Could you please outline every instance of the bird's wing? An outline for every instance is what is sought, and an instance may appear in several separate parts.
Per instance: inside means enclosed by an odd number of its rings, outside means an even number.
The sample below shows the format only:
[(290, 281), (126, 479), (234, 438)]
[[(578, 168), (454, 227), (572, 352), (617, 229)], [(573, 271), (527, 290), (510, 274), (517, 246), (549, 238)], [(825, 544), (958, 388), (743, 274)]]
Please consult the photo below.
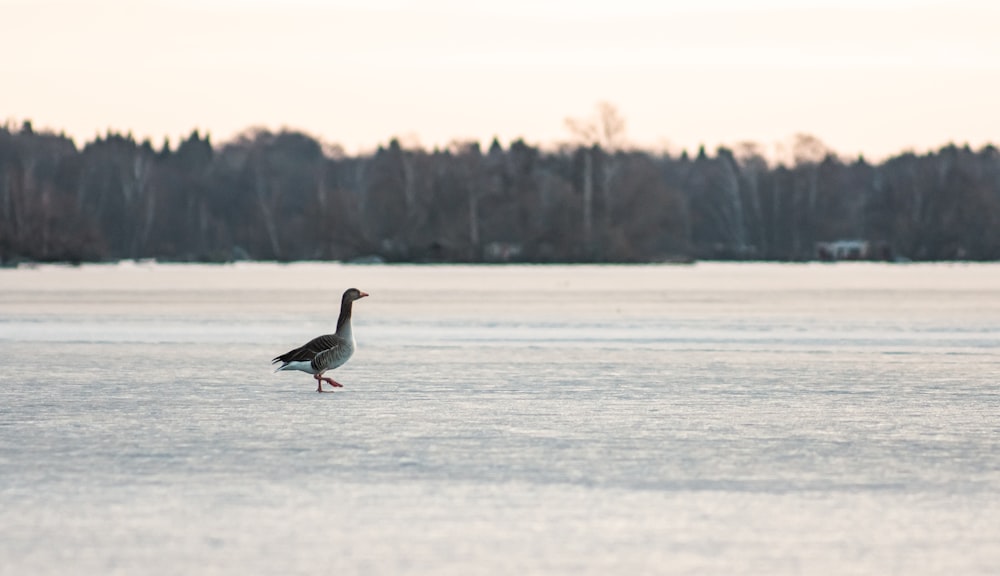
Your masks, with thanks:
[(324, 335), (315, 338), (298, 348), (292, 350), (276, 357), (272, 361), (273, 364), (279, 362), (286, 363), (300, 361), (310, 362), (319, 354), (325, 351), (338, 346), (342, 339), (334, 335)]
[(320, 372), (338, 367), (347, 361), (347, 359), (351, 356), (352, 350), (346, 341), (337, 337), (338, 341), (332, 346), (316, 354), (311, 363), (312, 368), (318, 372)]

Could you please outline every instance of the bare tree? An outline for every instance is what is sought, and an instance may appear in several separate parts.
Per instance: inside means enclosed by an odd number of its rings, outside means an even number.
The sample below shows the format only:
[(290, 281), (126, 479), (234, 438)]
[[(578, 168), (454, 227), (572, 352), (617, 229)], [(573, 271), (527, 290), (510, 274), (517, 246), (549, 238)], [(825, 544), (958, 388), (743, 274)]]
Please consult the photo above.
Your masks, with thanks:
[(460, 185), (465, 191), (468, 209), (467, 218), (468, 226), (469, 256), (470, 260), (479, 261), (482, 256), (482, 243), (480, 233), (480, 201), (487, 192), (483, 187), (482, 168), (483, 158), (479, 143), (474, 141), (453, 141), (449, 148), (458, 164), (457, 168)]
[(769, 249), (761, 197), (762, 177), (768, 170), (768, 165), (762, 147), (754, 142), (742, 142), (735, 147), (734, 155), (738, 164), (742, 182), (741, 189), (744, 193), (748, 207), (748, 214), (745, 220), (748, 228), (748, 236), (755, 246), (757, 255), (766, 255)]
[(614, 105), (608, 102), (600, 102), (594, 115), (587, 118), (569, 118), (565, 120), (566, 126), (583, 148), (583, 191), (582, 206), (584, 242), (588, 255), (592, 255), (594, 246), (593, 221), (593, 205), (594, 157), (599, 151), (603, 151), (605, 156), (601, 165), (601, 191), (603, 210), (603, 230), (606, 234), (612, 225), (613, 201), (614, 196), (612, 192), (613, 182), (620, 165), (616, 156), (625, 146), (625, 120)]

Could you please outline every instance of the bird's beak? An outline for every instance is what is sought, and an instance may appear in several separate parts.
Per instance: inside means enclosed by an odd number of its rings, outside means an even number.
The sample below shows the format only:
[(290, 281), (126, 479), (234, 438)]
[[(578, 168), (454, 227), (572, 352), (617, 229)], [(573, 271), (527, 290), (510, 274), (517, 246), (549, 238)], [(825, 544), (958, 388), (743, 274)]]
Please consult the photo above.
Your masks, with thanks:
[(369, 294), (365, 292), (361, 291), (360, 292), (359, 298), (361, 298), (369, 296)]

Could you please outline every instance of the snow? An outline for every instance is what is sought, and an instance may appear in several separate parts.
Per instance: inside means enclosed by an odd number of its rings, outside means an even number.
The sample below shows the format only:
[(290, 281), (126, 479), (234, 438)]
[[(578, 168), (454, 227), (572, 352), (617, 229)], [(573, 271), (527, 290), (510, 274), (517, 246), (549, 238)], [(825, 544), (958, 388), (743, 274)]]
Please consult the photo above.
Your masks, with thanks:
[[(199, 266), (142, 264), (0, 270), (0, 574), (845, 574), (992, 574), (1000, 563), (1000, 392), (1000, 265), (842, 265), (700, 264), (693, 266), (360, 266), (308, 263)], [(333, 375), (345, 388), (319, 395), (307, 374), (272, 373), (272, 356), (335, 325), (340, 292), (353, 285), (373, 294), (355, 305), (356, 355)]]

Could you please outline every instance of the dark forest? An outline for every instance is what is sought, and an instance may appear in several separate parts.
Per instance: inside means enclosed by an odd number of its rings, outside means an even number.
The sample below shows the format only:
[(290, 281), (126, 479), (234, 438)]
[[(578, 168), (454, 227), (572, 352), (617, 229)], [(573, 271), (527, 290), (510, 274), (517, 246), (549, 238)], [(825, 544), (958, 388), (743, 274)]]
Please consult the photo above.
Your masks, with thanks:
[[(799, 261), (840, 257), (891, 260), (995, 260), (1000, 258), (1000, 154), (996, 148), (948, 145), (929, 154), (902, 153), (877, 164), (839, 157), (814, 137), (797, 135), (788, 162), (770, 163), (754, 145), (669, 155), (624, 147), (613, 123), (570, 124), (575, 143), (545, 150), (518, 139), (505, 147), (495, 140), (485, 151), (477, 143), (457, 142), (441, 150), (410, 149), (393, 140), (369, 154), (349, 155), (300, 131), (254, 129), (218, 146), (197, 130), (175, 145), (138, 142), (130, 135), (110, 132), (78, 148), (68, 136), (8, 123), (0, 128), (0, 263), (106, 261), (153, 258), (167, 261), (296, 260), (366, 260), (399, 262), (651, 262), (708, 259)], [(825, 243), (851, 240), (852, 251), (839, 255)]]

